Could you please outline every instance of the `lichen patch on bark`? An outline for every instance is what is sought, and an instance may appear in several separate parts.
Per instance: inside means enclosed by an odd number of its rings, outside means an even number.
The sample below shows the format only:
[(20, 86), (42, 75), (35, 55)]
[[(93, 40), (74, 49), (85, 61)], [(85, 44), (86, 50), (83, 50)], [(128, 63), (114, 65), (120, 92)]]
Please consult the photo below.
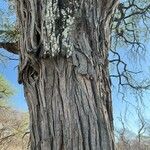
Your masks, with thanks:
[(17, 8), (20, 27), (21, 31), (20, 44), (21, 51), (20, 53), (19, 80), (24, 84), (25, 96), (28, 104), (30, 116), (31, 140), (31, 149), (36, 150), (114, 150), (113, 122), (112, 111), (111, 93), (109, 81), (108, 64), (107, 58), (109, 49), (110, 19), (117, 4), (118, 0), (49, 0), (17, 0)]
[(47, 0), (46, 4), (45, 5), (45, 16), (43, 24), (44, 24), (43, 27), (44, 27), (43, 34), (43, 43), (45, 51), (45, 53), (49, 53), (53, 56), (57, 55), (59, 53), (66, 55), (71, 51), (73, 43), (72, 37), (73, 29), (74, 31), (74, 26), (75, 14), (77, 10), (70, 8), (70, 5), (68, 4), (72, 4), (68, 1), (57, 0), (55, 1)]

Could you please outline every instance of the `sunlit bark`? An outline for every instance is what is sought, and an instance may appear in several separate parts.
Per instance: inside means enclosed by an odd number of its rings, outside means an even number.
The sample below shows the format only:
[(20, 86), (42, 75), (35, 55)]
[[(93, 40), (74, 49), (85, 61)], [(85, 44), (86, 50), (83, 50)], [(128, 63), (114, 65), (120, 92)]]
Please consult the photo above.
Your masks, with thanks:
[(107, 58), (110, 41), (109, 39), (110, 31), (110, 22), (113, 12), (117, 5), (117, 0), (61, 0), (17, 0), (17, 10), (21, 32), (20, 45), (21, 50), (20, 55), (19, 82), (23, 83), (30, 114), (31, 140), (31, 149), (36, 150), (114, 150), (114, 145), (112, 107), (110, 85), (108, 77), (108, 62)]

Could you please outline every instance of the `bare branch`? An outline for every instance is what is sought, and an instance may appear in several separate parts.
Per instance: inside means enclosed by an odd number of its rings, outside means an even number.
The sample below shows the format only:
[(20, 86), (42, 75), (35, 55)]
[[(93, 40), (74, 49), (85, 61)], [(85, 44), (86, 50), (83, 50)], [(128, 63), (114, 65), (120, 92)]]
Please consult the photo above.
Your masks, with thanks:
[(14, 54), (19, 54), (19, 52), (18, 43), (16, 42), (17, 43), (13, 43), (5, 42), (7, 43), (3, 42), (0, 42), (0, 48), (3, 48), (9, 52), (10, 52)]

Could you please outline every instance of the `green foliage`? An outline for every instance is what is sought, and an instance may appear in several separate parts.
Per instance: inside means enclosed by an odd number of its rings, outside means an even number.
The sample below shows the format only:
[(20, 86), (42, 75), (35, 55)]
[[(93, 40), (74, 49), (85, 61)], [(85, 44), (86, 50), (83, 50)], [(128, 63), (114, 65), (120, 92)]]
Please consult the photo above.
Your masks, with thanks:
[(1, 75), (0, 76), (0, 108), (2, 106), (6, 106), (8, 102), (10, 95), (11, 97), (14, 93), (14, 90), (13, 89), (5, 78)]
[(3, 28), (3, 30), (0, 30), (0, 40), (3, 42), (11, 42), (9, 43), (13, 42), (17, 42), (19, 38), (19, 33), (18, 29), (14, 26), (10, 26), (6, 24), (5, 25)]
[(19, 33), (17, 25), (15, 10), (14, 1), (10, 0), (5, 0), (6, 2), (7, 5), (8, 3), (8, 9), (6, 10), (0, 10), (0, 21), (1, 19), (0, 26), (0, 42), (14, 42), (18, 41), (19, 37)]

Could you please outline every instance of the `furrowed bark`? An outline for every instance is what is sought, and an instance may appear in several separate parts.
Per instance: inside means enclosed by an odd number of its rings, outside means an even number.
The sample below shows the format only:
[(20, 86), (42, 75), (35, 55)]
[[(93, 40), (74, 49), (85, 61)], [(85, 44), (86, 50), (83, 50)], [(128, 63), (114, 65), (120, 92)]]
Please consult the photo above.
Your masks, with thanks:
[(118, 2), (117, 0), (84, 0), (80, 1), (76, 0), (16, 0), (17, 10), (21, 32), (20, 45), (20, 57), (19, 78), (19, 82), (23, 83), (30, 114), (31, 140), (31, 149), (34, 150), (114, 150), (113, 124), (112, 109), (111, 94), (108, 70), (108, 62), (107, 58), (110, 41), (109, 37), (110, 33), (110, 21)]

